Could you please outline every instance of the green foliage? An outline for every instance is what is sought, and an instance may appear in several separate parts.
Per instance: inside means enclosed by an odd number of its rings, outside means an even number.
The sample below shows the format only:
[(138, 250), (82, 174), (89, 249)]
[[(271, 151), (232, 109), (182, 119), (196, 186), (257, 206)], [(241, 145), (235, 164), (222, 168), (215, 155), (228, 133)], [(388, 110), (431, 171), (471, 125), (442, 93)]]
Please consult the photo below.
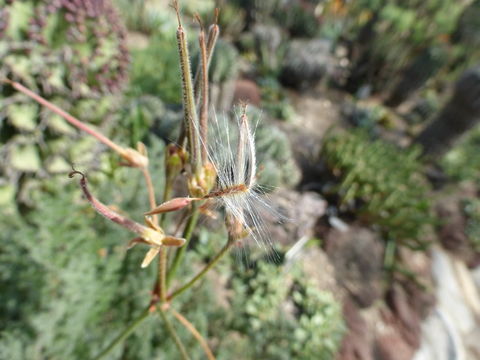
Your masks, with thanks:
[(137, 97), (133, 97), (121, 110), (119, 114), (121, 125), (115, 134), (122, 137), (122, 139), (129, 139), (129, 145), (133, 148), (135, 147), (138, 141), (143, 141), (148, 134), (148, 132), (156, 120), (164, 115), (166, 111), (164, 103), (159, 98), (149, 95), (145, 95)]
[(130, 92), (132, 96), (138, 96), (147, 94), (158, 97), (164, 102), (177, 104), (181, 104), (181, 92), (180, 71), (178, 64), (178, 54), (176, 48), (176, 41), (174, 31), (164, 33), (157, 33), (152, 36), (149, 41), (149, 45), (144, 49), (132, 51), (132, 66), (130, 76)]
[(470, 132), (464, 140), (445, 155), (441, 162), (442, 165), (447, 174), (453, 179), (457, 181), (464, 181), (466, 180), (473, 181), (480, 184), (480, 159), (478, 155), (480, 150), (480, 127), (477, 127)]
[[(150, 289), (155, 277), (155, 267), (141, 269), (139, 265), (144, 254), (144, 248), (125, 250), (131, 235), (100, 217), (82, 198), (76, 182), (68, 181), (59, 193), (57, 181), (47, 181), (46, 192), (37, 194), (38, 207), (23, 217), (10, 207), (2, 207), (0, 211), (1, 241), (3, 245), (0, 251), (0, 291), (2, 295), (0, 306), (0, 359), (91, 359), (108, 344), (150, 301)], [(344, 331), (340, 305), (330, 294), (314, 288), (299, 271), (292, 272), (259, 260), (254, 268), (244, 268), (233, 257), (222, 263), (216, 276), (208, 278), (203, 286), (183, 294), (173, 306), (188, 318), (215, 346), (214, 351), (220, 359), (244, 358), (281, 359), (332, 359)], [(101, 200), (126, 210), (140, 220), (147, 197), (141, 176), (130, 169), (122, 169), (107, 177), (112, 180), (106, 183), (104, 174), (89, 174), (90, 188)], [(128, 340), (113, 351), (109, 359), (178, 358), (177, 349), (159, 324), (160, 318), (153, 316), (140, 326)], [(226, 240), (225, 234), (202, 230), (194, 250), (188, 253), (187, 262), (194, 263), (208, 260)], [(190, 334), (171, 318), (193, 360), (203, 358), (202, 350)], [(162, 145), (152, 139), (151, 155), (157, 159), (162, 158)], [(192, 276), (193, 267), (182, 267), (180, 274), (183, 280)], [(228, 294), (227, 304), (218, 297), (222, 292)], [(153, 176), (157, 180), (160, 171), (156, 167)], [(286, 304), (293, 304), (287, 315)], [(227, 278), (225, 283), (217, 281), (220, 277)]]
[(238, 359), (300, 359), (333, 359), (338, 348), (345, 329), (341, 313), (341, 308), (330, 293), (320, 291), (311, 283), (305, 280), (305, 275), (298, 270), (288, 271), (275, 265), (260, 261), (252, 268), (235, 267), (231, 283), (233, 294), (231, 298), (232, 309), (222, 321), (227, 322), (232, 329), (237, 332), (236, 336), (231, 335), (221, 340), (225, 348), (220, 348), (219, 359), (227, 359), (234, 353)]
[(137, 0), (133, 1), (127, 0), (114, 0), (115, 5), (117, 6), (123, 18), (128, 29), (131, 30), (149, 34), (153, 33), (165, 25), (165, 23), (171, 21), (170, 14), (165, 12), (163, 6), (149, 1), (148, 8), (145, 0)]
[[(3, 35), (0, 39), (0, 76), (21, 82), (40, 95), (55, 103), (65, 110), (96, 126), (102, 126), (104, 132), (108, 133), (108, 121), (117, 105), (118, 94), (125, 82), (129, 59), (124, 40), (125, 32), (122, 24), (110, 2), (106, 0), (98, 7), (91, 0), (78, 3), (56, 2), (49, 4), (37, 1), (14, 1), (0, 1), (1, 15), (5, 20), (2, 26)], [(43, 178), (54, 173), (68, 170), (76, 146), (91, 147), (90, 141), (79, 141), (72, 145), (77, 132), (61, 118), (43, 109), (26, 97), (14, 91), (7, 85), (0, 85), (0, 136), (2, 161), (0, 165), (0, 179), (20, 189), (19, 177), (24, 174)], [(95, 154), (92, 150), (89, 157), (84, 151), (82, 159), (76, 158), (76, 162), (94, 162)]]
[(465, 231), (468, 238), (471, 241), (473, 249), (478, 252), (480, 252), (480, 199), (467, 199), (464, 203), (464, 212), (467, 217), (467, 222)]
[(331, 134), (325, 139), (322, 149), (322, 157), (338, 183), (336, 190), (340, 198), (341, 206), (349, 208), (368, 223), (379, 226), (386, 236), (414, 249), (421, 249), (428, 245), (422, 237), (428, 225), (434, 221), (430, 208), (429, 193), (430, 189), (428, 184), (421, 172), (421, 164), (418, 159), (420, 154), (419, 149), (402, 150), (381, 140), (371, 141), (363, 131), (354, 130), (349, 133)]
[(260, 80), (259, 84), (261, 88), (262, 94), (262, 102), (261, 107), (272, 117), (276, 119), (285, 120), (290, 120), (294, 115), (294, 110), (284, 90), (276, 79), (271, 77), (267, 77)]
[[(447, 50), (451, 44), (450, 38), (456, 29), (458, 20), (467, 3), (453, 0), (433, 0), (425, 1), (417, 0), (405, 2), (401, 0), (387, 1), (368, 0), (352, 2), (348, 7), (346, 26), (343, 36), (355, 42), (359, 35), (364, 36), (369, 33), (362, 41), (368, 41), (368, 47), (363, 42), (354, 45), (362, 48), (360, 57), (354, 60), (357, 67), (353, 67), (354, 77), (364, 71), (362, 81), (372, 84), (376, 91), (384, 90), (384, 83), (396, 83), (398, 76), (405, 67), (414, 66), (419, 62), (418, 55), (439, 48), (443, 54), (427, 63), (417, 64), (426, 68), (417, 70), (422, 74), (425, 72), (431, 76), (435, 74), (440, 66), (446, 65), (449, 60), (454, 65), (455, 52), (451, 49)], [(450, 53), (450, 59), (447, 59), (446, 53)], [(458, 67), (458, 61), (453, 67)]]
[(317, 0), (311, 0), (309, 1), (292, 1), (287, 4), (276, 9), (275, 16), (279, 24), (283, 24), (292, 37), (305, 38), (312, 38), (318, 35), (320, 31), (320, 23), (315, 13), (315, 7), (321, 2)]

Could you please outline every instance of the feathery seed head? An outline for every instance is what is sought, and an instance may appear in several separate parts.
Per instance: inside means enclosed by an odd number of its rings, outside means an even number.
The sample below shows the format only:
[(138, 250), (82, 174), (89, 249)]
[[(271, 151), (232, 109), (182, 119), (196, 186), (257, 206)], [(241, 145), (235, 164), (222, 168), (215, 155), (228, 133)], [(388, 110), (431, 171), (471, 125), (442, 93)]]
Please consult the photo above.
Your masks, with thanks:
[(256, 158), (254, 134), (250, 125), (246, 111), (245, 105), (241, 115), (236, 118), (238, 134), (229, 133), (227, 117), (220, 119), (216, 118), (214, 122), (216, 133), (209, 152), (209, 158), (217, 173), (217, 187), (203, 198), (208, 199), (217, 199), (225, 209), (226, 215), (226, 225), (233, 239), (241, 239), (250, 235), (258, 244), (264, 246), (269, 243), (260, 213), (260, 209), (271, 209), (259, 192), (256, 182), (257, 158)]

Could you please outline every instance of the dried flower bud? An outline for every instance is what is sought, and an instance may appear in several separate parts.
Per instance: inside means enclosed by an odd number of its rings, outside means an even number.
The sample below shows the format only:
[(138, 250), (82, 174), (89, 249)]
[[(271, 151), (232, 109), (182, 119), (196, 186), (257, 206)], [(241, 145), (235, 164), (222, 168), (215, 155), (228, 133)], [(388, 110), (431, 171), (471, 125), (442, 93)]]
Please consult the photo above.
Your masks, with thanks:
[(215, 167), (212, 163), (208, 162), (201, 167), (199, 172), (193, 175), (188, 181), (188, 186), (191, 196), (203, 198), (212, 190), (215, 185), (217, 176), (217, 172)]
[(141, 168), (146, 168), (148, 165), (148, 158), (144, 155), (143, 155), (138, 151), (132, 148), (125, 148), (120, 152), (120, 156), (127, 161), (127, 163), (129, 166)]
[(188, 156), (184, 149), (174, 144), (170, 144), (167, 146), (166, 157), (166, 169), (167, 177), (173, 178), (179, 174), (185, 166), (188, 160)]

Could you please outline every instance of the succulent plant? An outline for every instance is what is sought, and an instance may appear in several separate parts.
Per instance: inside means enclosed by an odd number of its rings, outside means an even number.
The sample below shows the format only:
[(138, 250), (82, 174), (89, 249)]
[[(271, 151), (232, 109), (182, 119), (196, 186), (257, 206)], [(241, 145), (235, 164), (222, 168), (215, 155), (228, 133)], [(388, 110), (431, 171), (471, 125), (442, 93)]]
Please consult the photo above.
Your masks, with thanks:
[(349, 133), (337, 134), (330, 134), (324, 141), (322, 149), (322, 156), (338, 184), (335, 188), (340, 200), (340, 208), (347, 209), (369, 224), (378, 226), (382, 232), (387, 238), (414, 249), (425, 249), (429, 244), (424, 235), (429, 225), (433, 224), (435, 220), (432, 214), (430, 201), (428, 195), (430, 187), (421, 171), (421, 164), (419, 160), (420, 150), (415, 148), (402, 151), (392, 144), (387, 143), (382, 140), (371, 141), (365, 131), (354, 130)]
[(294, 40), (289, 43), (283, 62), (280, 77), (281, 82), (285, 85), (303, 90), (309, 87), (313, 87), (331, 70), (333, 63), (331, 53), (332, 44), (329, 40), (323, 39), (313, 39), (309, 40)]
[[(129, 58), (124, 39), (125, 30), (111, 2), (107, 0), (94, 1), (56, 0), (47, 2), (10, 0), (0, 0), (0, 59), (0, 78), (7, 78), (21, 82), (42, 96), (54, 102), (66, 110), (97, 126), (104, 125), (116, 103), (114, 94), (119, 93), (126, 79)], [(75, 137), (77, 133), (59, 117), (43, 110), (25, 97), (16, 93), (7, 85), (0, 85), (0, 141), (2, 145), (2, 159), (6, 159), (0, 166), (0, 179), (15, 185), (22, 174), (29, 173), (39, 177), (46, 176), (52, 172), (65, 170), (69, 161), (69, 155), (81, 148), (91, 146), (91, 141), (69, 142), (65, 137)]]

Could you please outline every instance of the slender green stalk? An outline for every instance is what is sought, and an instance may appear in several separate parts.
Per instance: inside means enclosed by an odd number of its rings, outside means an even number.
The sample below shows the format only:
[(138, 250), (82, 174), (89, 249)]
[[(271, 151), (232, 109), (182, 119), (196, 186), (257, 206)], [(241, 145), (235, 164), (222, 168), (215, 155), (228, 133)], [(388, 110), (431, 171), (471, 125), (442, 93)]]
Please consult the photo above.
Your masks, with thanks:
[(207, 265), (196, 275), (187, 283), (178, 289), (173, 292), (172, 294), (167, 297), (167, 300), (170, 301), (174, 298), (182, 293), (188, 289), (192, 286), (204, 276), (211, 268), (215, 266), (218, 262), (228, 251), (232, 247), (235, 242), (230, 238), (227, 243)]
[(187, 353), (185, 348), (181, 341), (172, 324), (168, 318), (163, 310), (159, 308), (157, 308), (159, 313), (164, 321), (166, 325), (166, 327), (170, 335), (174, 341), (180, 353), (183, 360), (190, 360), (190, 358)]
[(108, 347), (107, 347), (93, 359), (96, 360), (102, 359), (111, 352), (111, 350), (124, 341), (149, 315), (149, 308), (145, 309), (139, 316), (112, 341)]
[(184, 245), (176, 251), (175, 256), (168, 272), (166, 281), (168, 286), (176, 273), (190, 241), (197, 223), (199, 215), (199, 210), (197, 204), (193, 203), (192, 205), (191, 214), (183, 234), (183, 237), (186, 241), (185, 245)]

